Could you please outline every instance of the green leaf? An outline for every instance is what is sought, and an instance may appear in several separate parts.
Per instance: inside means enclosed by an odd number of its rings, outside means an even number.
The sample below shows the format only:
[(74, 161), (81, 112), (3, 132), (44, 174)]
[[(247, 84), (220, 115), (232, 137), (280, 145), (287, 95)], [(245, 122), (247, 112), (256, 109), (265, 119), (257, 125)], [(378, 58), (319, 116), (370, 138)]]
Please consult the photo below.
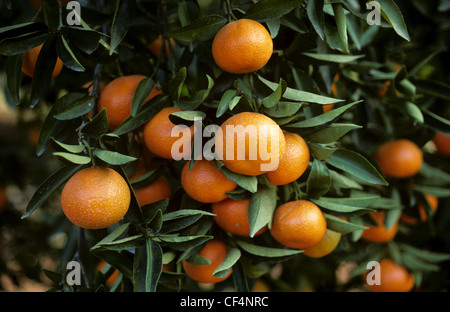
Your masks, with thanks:
[(236, 173), (223, 166), (220, 169), (223, 174), (230, 180), (234, 182), (239, 186), (251, 192), (251, 193), (255, 193), (257, 190), (258, 186), (258, 182), (256, 176), (249, 176)]
[(344, 48), (344, 52), (348, 53), (349, 51), (348, 43), (347, 28), (347, 23), (344, 9), (342, 5), (333, 3), (332, 6), (335, 18), (339, 36), (341, 42)]
[(207, 15), (199, 18), (193, 21), (193, 22), (170, 33), (169, 36), (177, 40), (188, 42), (202, 41), (206, 41), (213, 38), (218, 31), (227, 23), (227, 19), (219, 15)]
[(216, 111), (216, 117), (218, 118), (220, 117), (227, 112), (230, 107), (230, 105), (231, 101), (235, 98), (238, 93), (238, 91), (236, 90), (230, 89), (232, 90), (226, 90), (222, 96)]
[(177, 72), (175, 76), (168, 82), (168, 86), (167, 87), (170, 93), (170, 94), (175, 101), (178, 101), (181, 95), (183, 88), (184, 83), (187, 76), (187, 71), (186, 67), (181, 67)]
[(18, 54), (14, 55), (8, 56), (6, 61), (5, 68), (7, 83), (8, 90), (10, 95), (12, 99), (16, 105), (20, 103), (20, 98), (19, 94), (22, 75), (23, 54)]
[(192, 225), (196, 222), (203, 216), (214, 216), (214, 214), (205, 211), (199, 210), (184, 209), (168, 213), (163, 215), (163, 222), (164, 222), (162, 227), (161, 232), (166, 233), (178, 231)]
[(352, 130), (363, 128), (359, 125), (353, 124), (335, 123), (337, 124), (332, 124), (325, 128), (315, 132), (309, 135), (309, 137), (312, 142), (324, 144), (331, 143), (338, 141), (342, 137)]
[(184, 124), (184, 121), (196, 121), (203, 120), (206, 116), (205, 112), (199, 111), (178, 111), (180, 112), (175, 112), (170, 114), (169, 117), (173, 124)]
[(406, 40), (410, 42), (410, 39), (406, 25), (401, 12), (398, 7), (393, 0), (379, 0), (381, 11), (382, 16), (384, 17), (389, 24), (393, 27), (397, 34)]
[(351, 174), (356, 177), (368, 183), (375, 184), (388, 185), (387, 181), (384, 178), (372, 164), (365, 158), (360, 154), (356, 152), (348, 150), (339, 149), (330, 156), (326, 161), (332, 166)]
[(74, 119), (89, 113), (91, 111), (92, 111), (96, 103), (96, 98), (87, 94), (82, 97), (74, 101), (69, 105), (68, 105), (62, 110), (53, 116), (59, 120), (69, 120)]
[(52, 80), (53, 70), (56, 64), (57, 59), (56, 44), (56, 37), (52, 37), (52, 38), (46, 41), (41, 49), (37, 60), (31, 85), (30, 106), (32, 108), (37, 105), (40, 101), (46, 94), (50, 86)]
[(153, 99), (142, 109), (133, 117), (133, 116), (128, 117), (123, 123), (113, 130), (113, 133), (119, 136), (132, 131), (136, 129), (144, 124), (153, 117), (163, 108), (168, 98), (167, 94), (162, 96), (157, 96)]
[(52, 142), (55, 143), (56, 146), (70, 153), (74, 153), (76, 154), (80, 153), (84, 151), (85, 147), (84, 145), (72, 145), (63, 143), (58, 141), (53, 138), (51, 138)]
[(91, 162), (91, 158), (87, 156), (76, 155), (71, 153), (63, 152), (56, 152), (52, 154), (54, 155), (70, 162), (74, 164), (83, 165), (89, 164)]
[[(343, 100), (327, 97), (309, 92), (294, 89), (287, 87), (283, 95), (283, 98), (294, 101), (301, 102), (305, 102), (321, 104), (330, 104), (345, 101)], [(258, 75), (258, 79), (271, 89), (274, 91), (278, 88), (279, 84), (277, 83), (271, 82)]]
[(84, 67), (77, 58), (74, 52), (67, 41), (65, 37), (63, 35), (58, 37), (56, 44), (56, 49), (59, 57), (65, 66), (75, 71), (80, 72), (86, 71)]
[(162, 234), (158, 236), (159, 241), (160, 239), (164, 245), (167, 245), (173, 249), (179, 251), (183, 251), (189, 248), (197, 247), (198, 246), (213, 238), (213, 236), (205, 235), (180, 236), (167, 234)]
[(190, 97), (181, 99), (178, 104), (179, 108), (183, 110), (184, 111), (188, 111), (197, 109), (198, 106), (204, 102), (210, 93), (211, 90), (214, 85), (214, 80), (208, 75), (206, 75), (208, 82), (208, 84), (207, 89), (205, 89), (197, 91), (191, 96)]
[(93, 138), (97, 138), (97, 139), (104, 134), (106, 134), (108, 131), (109, 126), (106, 112), (106, 108), (103, 108), (100, 112), (95, 115), (93, 119), (86, 123), (81, 130), (81, 132)]
[(33, 34), (42, 31), (48, 31), (48, 27), (47, 25), (43, 23), (33, 22), (25, 22), (27, 23), (22, 23), (8, 26), (0, 28), (0, 38), (2, 38), (2, 40), (6, 38), (13, 38), (23, 36), (29, 34)]
[(320, 160), (314, 159), (310, 173), (307, 180), (307, 193), (310, 198), (318, 198), (327, 193), (331, 186), (331, 175), (329, 171), (327, 166)]
[(412, 185), (412, 189), (420, 192), (426, 194), (430, 194), (434, 195), (438, 197), (449, 197), (450, 195), (450, 188), (442, 186), (433, 186), (417, 184), (415, 183), (416, 184)]
[(323, 54), (315, 53), (303, 52), (302, 54), (314, 59), (321, 61), (335, 63), (351, 63), (361, 58), (365, 57), (365, 55), (352, 55), (332, 54)]
[(97, 149), (94, 150), (94, 155), (103, 161), (111, 165), (123, 165), (134, 161), (138, 159), (137, 158), (126, 155), (121, 154), (117, 152), (105, 150)]
[(54, 103), (42, 125), (36, 151), (37, 157), (43, 154), (46, 148), (51, 137), (55, 137), (59, 133), (66, 123), (66, 121), (56, 119), (54, 116), (67, 109), (73, 102), (78, 100), (86, 95), (84, 93), (80, 93), (72, 92), (74, 93), (69, 93), (60, 98)]
[(74, 174), (81, 169), (80, 165), (75, 166), (73, 165), (69, 165), (60, 169), (54, 173), (49, 177), (41, 184), (39, 186), (33, 195), (26, 208), (25, 212), (21, 218), (23, 219), (27, 217), (32, 213), (46, 201), (54, 192), (58, 190), (61, 185), (66, 181)]
[(111, 45), (109, 55), (112, 55), (115, 51), (124, 38), (127, 32), (133, 21), (135, 13), (136, 7), (136, 1), (118, 0), (113, 19), (111, 27)]
[(139, 83), (136, 89), (132, 100), (131, 109), (131, 116), (135, 116), (150, 94), (155, 85), (155, 82), (150, 78), (143, 78)]
[(302, 250), (284, 249), (261, 246), (246, 242), (242, 240), (236, 240), (236, 243), (246, 252), (252, 255), (269, 259), (273, 258), (274, 259), (289, 257), (298, 254), (302, 252)]
[(331, 156), (338, 148), (333, 145), (320, 144), (316, 143), (309, 143), (308, 145), (312, 156), (317, 159), (320, 160), (324, 160)]
[(327, 228), (336, 232), (344, 234), (367, 229), (369, 228), (361, 225), (349, 222), (335, 216), (331, 215), (327, 213), (324, 213), (327, 223)]
[(125, 237), (120, 239), (109, 241), (103, 241), (95, 245), (95, 249), (105, 249), (115, 251), (128, 250), (138, 248), (143, 245), (144, 239), (144, 235), (142, 234), (135, 234), (137, 235), (127, 236)]
[(266, 0), (262, 0), (252, 6), (246, 13), (245, 18), (255, 20), (262, 22), (268, 21), (277, 18), (279, 18), (287, 14), (296, 7), (298, 7), (300, 3), (298, 0), (288, 0), (280, 1)]
[(276, 90), (270, 95), (266, 97), (262, 100), (262, 104), (267, 108), (270, 108), (274, 106), (279, 102), (283, 95), (286, 90), (287, 86), (286, 82), (281, 78), (280, 77), (280, 82)]
[(337, 213), (345, 215), (346, 214), (364, 214), (371, 211), (375, 211), (374, 209), (366, 208), (368, 207), (358, 205), (358, 203), (355, 203), (347, 198), (338, 198), (322, 197), (318, 199), (311, 199), (314, 203), (323, 209)]
[(221, 278), (226, 276), (234, 265), (235, 265), (240, 258), (241, 254), (241, 251), (237, 248), (232, 248), (228, 249), (227, 254), (225, 258), (222, 262), (214, 271), (212, 275), (215, 277)]
[(319, 36), (323, 41), (324, 39), (325, 34), (324, 29), (324, 13), (323, 9), (324, 5), (324, 0), (318, 0), (314, 1), (308, 1), (307, 6), (307, 15), (312, 25)]
[(0, 55), (5, 55), (9, 56), (12, 55), (21, 54), (34, 48), (41, 45), (52, 37), (53, 37), (53, 34), (47, 32), (41, 33), (43, 32), (37, 32), (39, 33), (30, 34), (26, 36), (17, 37), (19, 38), (5, 39), (0, 41)]
[(404, 252), (410, 253), (411, 254), (425, 261), (431, 262), (433, 263), (437, 263), (450, 260), (450, 254), (448, 253), (437, 252), (420, 249), (411, 245), (410, 245), (403, 243), (399, 243), (399, 248)]
[(291, 124), (286, 125), (286, 127), (293, 128), (312, 128), (316, 127), (323, 126), (338, 119), (345, 113), (356, 105), (362, 102), (362, 100), (360, 100), (334, 109), (326, 113), (301, 121)]
[(79, 27), (63, 26), (60, 30), (62, 35), (67, 39), (70, 44), (72, 44), (82, 51), (87, 54), (92, 54), (98, 47), (102, 34), (99, 32), (92, 30), (86, 29)]
[(248, 215), (250, 231), (250, 237), (252, 237), (261, 229), (271, 223), (272, 219), (273, 211), (275, 210), (277, 201), (276, 192), (274, 187), (268, 187), (261, 185), (257, 192), (253, 193), (250, 198)]
[(441, 98), (445, 100), (450, 101), (450, 85), (444, 82), (432, 80), (414, 80), (413, 82), (415, 86), (418, 93), (421, 93)]
[(137, 248), (135, 254), (133, 264), (133, 279), (134, 291), (139, 292), (155, 292), (156, 290), (162, 269), (162, 263), (163, 253), (159, 243), (147, 238), (145, 246)]
[(261, 111), (270, 116), (275, 118), (279, 118), (288, 117), (293, 115), (297, 113), (302, 106), (302, 103), (298, 102), (292, 102), (280, 101), (274, 106), (270, 108), (266, 108), (262, 107)]

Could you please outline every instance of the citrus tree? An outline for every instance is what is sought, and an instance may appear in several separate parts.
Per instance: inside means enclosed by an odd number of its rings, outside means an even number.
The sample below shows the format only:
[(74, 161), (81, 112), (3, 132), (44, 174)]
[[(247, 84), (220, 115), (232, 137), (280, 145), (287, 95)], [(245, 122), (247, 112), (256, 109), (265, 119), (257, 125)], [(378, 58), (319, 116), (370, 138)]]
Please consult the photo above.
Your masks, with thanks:
[[(30, 236), (16, 260), (29, 277), (39, 280), (41, 268), (52, 282), (52, 291), (99, 291), (274, 290), (377, 291), (446, 290), (450, 243), (448, 232), (450, 184), (449, 156), (450, 130), (448, 55), (448, 1), (358, 1), (344, 0), (234, 1), (230, 0), (166, 1), (147, 0), (11, 1), (1, 1), (0, 55), (5, 99), (19, 120), (2, 141), (2, 184), (9, 193), (29, 194), (24, 203), (9, 198), (8, 209), (0, 215), (1, 233), (10, 233), (10, 244), (18, 244)], [(57, 264), (52, 268), (26, 259), (39, 256), (48, 253)], [(17, 275), (7, 264), (8, 257), (1, 256), (0, 263), (7, 276)], [(379, 272), (385, 284), (373, 286)], [(239, 129), (227, 137), (226, 128)]]

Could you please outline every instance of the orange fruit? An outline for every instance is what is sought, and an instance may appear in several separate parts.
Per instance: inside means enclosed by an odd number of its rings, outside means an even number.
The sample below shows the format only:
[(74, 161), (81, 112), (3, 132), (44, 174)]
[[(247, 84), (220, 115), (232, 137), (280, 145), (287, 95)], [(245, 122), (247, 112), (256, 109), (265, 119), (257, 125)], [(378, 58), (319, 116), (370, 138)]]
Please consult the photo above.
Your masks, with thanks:
[(296, 180), (304, 173), (308, 166), (310, 158), (310, 154), (308, 146), (302, 137), (297, 134), (284, 131), (285, 145), (285, 150), (279, 162), (278, 168), (276, 170), (267, 172), (266, 176), (271, 185), (284, 185)]
[[(112, 274), (108, 277), (105, 283), (107, 284), (105, 285), (111, 286), (115, 283), (118, 277), (119, 273), (120, 272), (116, 269), (115, 269)], [(106, 262), (102, 260), (101, 263), (100, 261), (97, 267), (97, 270), (101, 271), (106, 265), (107, 264)]]
[(367, 241), (379, 243), (389, 242), (394, 238), (397, 232), (398, 228), (398, 223), (393, 224), (388, 230), (384, 224), (386, 212), (381, 210), (376, 212), (369, 212), (370, 215), (377, 225), (369, 225), (369, 229), (364, 230), (362, 234), (361, 238)]
[[(131, 115), (131, 105), (137, 87), (141, 80), (147, 77), (140, 75), (129, 75), (117, 78), (108, 83), (101, 92), (98, 102), (98, 111), (100, 111), (105, 107), (110, 129), (114, 129), (117, 127)], [(148, 101), (157, 95), (163, 92), (155, 86), (150, 93), (144, 102)]]
[[(161, 54), (161, 57), (164, 57), (164, 55), (162, 51), (161, 52), (162, 39), (162, 35), (159, 35), (148, 47), (151, 53), (157, 57)], [(170, 46), (174, 46), (175, 44), (175, 42), (173, 38), (170, 38), (165, 40), (166, 51), (164, 52), (168, 55), (172, 54), (171, 53)], [(169, 41), (170, 39), (170, 43), (169, 45)]]
[[(391, 259), (385, 259), (379, 262), (380, 281), (380, 285), (372, 285), (366, 284), (370, 291), (375, 292), (409, 292), (413, 288), (415, 280), (414, 276), (404, 267), (397, 264)], [(368, 273), (364, 273), (364, 277), (366, 277)]]
[(251, 112), (242, 112), (229, 118), (221, 125), (220, 130), (216, 132), (215, 143), (216, 153), (218, 157), (228, 169), (240, 174), (256, 176), (269, 171), (275, 170), (278, 166), (285, 149), (285, 140), (283, 132), (276, 122), (267, 116), (259, 113)]
[(440, 132), (437, 132), (434, 137), (433, 140), (434, 143), (438, 152), (444, 155), (450, 156), (450, 136)]
[[(172, 113), (181, 111), (181, 109), (173, 107), (168, 107), (163, 109), (152, 118), (144, 127), (144, 141), (149, 151), (155, 155), (167, 159), (173, 159), (172, 152), (172, 145), (177, 142), (181, 144), (180, 148), (176, 151), (181, 157), (186, 159), (190, 155), (191, 149), (191, 143), (194, 133), (194, 126), (184, 129), (181, 126), (173, 124), (168, 117)], [(177, 131), (179, 130), (180, 136), (171, 136), (172, 130)], [(186, 133), (180, 132), (186, 129)], [(185, 146), (189, 148), (184, 149)]]
[(241, 19), (229, 23), (220, 29), (214, 38), (212, 46), (212, 54), (217, 65), (223, 70), (230, 73), (238, 74), (249, 73), (260, 69), (266, 65), (272, 55), (273, 49), (273, 42), (269, 33), (263, 25), (256, 21), (247, 19)]
[(94, 167), (86, 168), (79, 171), (68, 180), (63, 189), (61, 195), (61, 205), (64, 213), (69, 220), (76, 225), (82, 228), (91, 229), (99, 229), (108, 227), (117, 223), (124, 217), (128, 210), (131, 197), (130, 190), (127, 183), (121, 175), (111, 168), (96, 166)]
[(331, 104), (329, 104), (323, 105), (323, 112), (326, 113), (332, 110), (333, 109), (335, 104), (333, 103)]
[(197, 254), (211, 261), (210, 264), (199, 265), (190, 263), (185, 260), (182, 261), (182, 265), (184, 270), (190, 278), (198, 282), (205, 283), (217, 283), (223, 281), (229, 277), (232, 273), (232, 269), (228, 272), (226, 276), (220, 278), (212, 275), (216, 268), (222, 263), (225, 258), (227, 254), (227, 247), (225, 243), (219, 240), (208, 240), (204, 246)]
[(320, 242), (326, 232), (327, 223), (323, 214), (319, 207), (312, 202), (305, 200), (294, 201), (288, 202), (276, 208), (273, 217), (272, 225), (270, 230), (274, 239), (280, 243), (288, 247), (303, 249), (313, 246)]
[(319, 258), (325, 256), (329, 254), (337, 247), (339, 243), (341, 238), (341, 234), (337, 232), (327, 229), (323, 237), (317, 244), (307, 248), (304, 250), (304, 254), (310, 257), (315, 258)]
[[(224, 230), (232, 234), (249, 237), (250, 236), (249, 217), (249, 205), (250, 199), (236, 200), (229, 198), (224, 200), (217, 203), (212, 204), (212, 208), (211, 212), (215, 214), (214, 219), (217, 225)], [(254, 235), (258, 235), (262, 233), (267, 230), (267, 226), (257, 231)]]
[(192, 169), (189, 171), (190, 161), (186, 162), (181, 173), (181, 184), (183, 188), (190, 197), (198, 201), (205, 203), (215, 203), (223, 200), (227, 198), (226, 193), (232, 191), (237, 187), (236, 183), (228, 179), (220, 170), (216, 168), (214, 161), (202, 160), (196, 160)]
[(256, 279), (251, 290), (251, 292), (269, 292), (271, 291), (270, 288), (266, 282), (261, 279)]
[[(168, 179), (164, 176), (160, 175), (154, 182), (148, 185), (138, 188), (134, 189), (134, 192), (138, 201), (139, 205), (142, 206), (150, 204), (171, 197), (172, 193), (172, 188), (170, 183)], [(135, 174), (131, 179), (131, 181), (135, 180), (145, 174), (144, 170)]]
[(415, 143), (409, 140), (403, 139), (387, 142), (379, 146), (375, 153), (374, 158), (378, 164), (383, 174), (388, 177), (406, 178), (414, 176), (421, 168), (423, 161), (423, 156), (421, 151)]
[[(43, 46), (43, 44), (41, 45), (36, 47), (32, 49), (25, 52), (23, 57), (22, 70), (23, 73), (30, 77), (33, 77), (37, 61), (41, 50)], [(52, 78), (54, 78), (59, 75), (63, 68), (63, 64), (60, 58), (58, 56), (55, 66), (53, 70)]]

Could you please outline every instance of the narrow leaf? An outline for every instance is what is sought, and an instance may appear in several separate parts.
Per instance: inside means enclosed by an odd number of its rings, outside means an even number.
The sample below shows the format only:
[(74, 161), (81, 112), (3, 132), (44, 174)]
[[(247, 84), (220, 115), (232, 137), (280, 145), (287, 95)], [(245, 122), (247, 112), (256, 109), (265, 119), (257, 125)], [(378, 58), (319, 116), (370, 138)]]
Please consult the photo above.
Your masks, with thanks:
[(122, 41), (126, 34), (134, 18), (136, 2), (134, 1), (122, 0), (118, 0), (112, 23), (111, 30), (111, 45), (109, 53), (111, 56), (115, 51), (116, 49)]

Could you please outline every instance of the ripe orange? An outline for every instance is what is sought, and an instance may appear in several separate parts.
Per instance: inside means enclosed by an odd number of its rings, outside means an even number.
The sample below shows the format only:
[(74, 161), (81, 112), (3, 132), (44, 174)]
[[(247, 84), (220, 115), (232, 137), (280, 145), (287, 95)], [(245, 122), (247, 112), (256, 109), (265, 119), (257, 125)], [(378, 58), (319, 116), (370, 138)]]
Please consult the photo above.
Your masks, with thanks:
[(219, 278), (212, 275), (216, 268), (222, 263), (225, 258), (227, 254), (227, 247), (225, 243), (219, 240), (209, 240), (204, 246), (198, 253), (201, 256), (210, 260), (212, 262), (207, 265), (198, 265), (190, 263), (185, 260), (182, 261), (182, 265), (184, 270), (190, 278), (198, 282), (205, 283), (217, 283), (225, 280), (231, 275), (232, 271), (231, 268), (227, 275), (223, 277)]
[(325, 256), (329, 254), (337, 247), (339, 243), (341, 238), (341, 234), (337, 232), (327, 229), (323, 237), (317, 244), (305, 249), (304, 254), (310, 257), (319, 258)]
[(216, 134), (215, 145), (216, 153), (226, 167), (235, 172), (242, 174), (255, 176), (276, 169), (285, 150), (285, 139), (282, 130), (275, 121), (263, 114), (251, 112), (242, 112), (229, 118), (221, 125), (220, 130)]
[[(161, 54), (161, 57), (164, 57), (164, 55), (162, 51), (161, 52), (162, 39), (162, 35), (159, 35), (148, 47), (151, 53), (157, 57)], [(172, 54), (171, 53), (170, 46), (174, 46), (175, 44), (175, 42), (173, 38), (170, 38), (165, 40), (166, 51), (164, 52), (168, 55)], [(169, 41), (170, 39), (170, 43), (169, 45)]]
[(327, 225), (325, 217), (319, 207), (312, 202), (305, 200), (298, 200), (286, 203), (275, 209), (272, 222), (271, 233), (275, 240), (288, 247), (303, 249), (313, 246), (320, 242), (325, 234)]
[(88, 229), (99, 229), (108, 227), (117, 223), (124, 217), (128, 210), (131, 197), (130, 190), (127, 183), (120, 174), (110, 168), (97, 166), (80, 170), (67, 181), (62, 191), (61, 198), (61, 205), (64, 213), (71, 222), (80, 227)]
[[(41, 50), (43, 46), (43, 44), (25, 52), (23, 57), (22, 70), (23, 73), (30, 77), (33, 77), (37, 61)], [(52, 78), (54, 78), (59, 75), (63, 68), (63, 64), (60, 58), (58, 56), (55, 66), (53, 70)]]
[[(117, 78), (108, 83), (101, 92), (98, 102), (98, 111), (100, 111), (105, 107), (110, 129), (113, 129), (117, 127), (126, 119), (131, 115), (131, 105), (137, 87), (141, 80), (147, 77), (140, 75), (129, 75)], [(145, 102), (148, 101), (157, 95), (163, 92), (155, 86), (150, 93)]]
[(237, 74), (249, 73), (260, 69), (266, 65), (272, 55), (273, 49), (273, 42), (269, 33), (263, 25), (256, 21), (247, 19), (241, 19), (229, 23), (219, 30), (213, 41), (212, 48), (212, 53), (215, 61), (220, 68), (227, 72)]
[[(212, 208), (211, 212), (215, 214), (214, 219), (218, 226), (224, 230), (232, 234), (249, 237), (250, 236), (249, 217), (249, 205), (250, 199), (236, 200), (229, 198), (224, 200), (217, 203), (212, 204)], [(267, 226), (260, 229), (255, 235), (261, 234), (267, 230)]]
[(450, 136), (440, 132), (437, 132), (434, 137), (433, 140), (434, 143), (438, 152), (444, 155), (450, 156)]
[[(379, 262), (380, 268), (380, 285), (367, 285), (370, 291), (375, 292), (409, 292), (413, 288), (415, 280), (414, 276), (404, 267), (397, 264), (391, 259), (385, 259)], [(363, 274), (366, 278), (367, 273)]]
[(396, 234), (398, 229), (398, 223), (393, 224), (388, 230), (384, 224), (386, 212), (381, 210), (376, 212), (370, 212), (370, 215), (377, 225), (375, 226), (369, 224), (369, 229), (364, 230), (362, 234), (361, 238), (367, 241), (373, 242), (380, 243), (388, 242), (392, 240)]
[(378, 164), (383, 174), (388, 177), (406, 178), (414, 176), (421, 168), (423, 161), (423, 156), (421, 151), (415, 143), (409, 140), (403, 139), (387, 142), (379, 146), (374, 156), (375, 160)]
[[(148, 185), (139, 188), (133, 189), (139, 204), (142, 206), (150, 204), (171, 197), (172, 193), (172, 189), (171, 185), (169, 181), (165, 176), (161, 175), (152, 183)], [(145, 174), (143, 170), (133, 175), (131, 181), (135, 180)]]
[(285, 150), (279, 162), (278, 168), (276, 170), (267, 172), (266, 176), (271, 185), (284, 185), (296, 180), (304, 173), (308, 166), (310, 158), (310, 154), (308, 146), (302, 137), (297, 134), (284, 131), (285, 145)]
[(169, 119), (169, 115), (172, 113), (181, 111), (181, 109), (174, 107), (168, 107), (163, 109), (152, 118), (144, 127), (144, 141), (149, 151), (155, 155), (167, 159), (173, 159), (172, 152), (172, 146), (175, 142), (182, 143), (178, 151), (182, 157), (186, 159), (190, 155), (191, 149), (191, 143), (194, 133), (194, 125), (188, 128), (189, 135), (185, 135), (185, 133), (180, 132), (180, 136), (171, 136), (172, 131), (183, 130), (181, 126), (173, 124)]
[(231, 191), (238, 187), (236, 183), (228, 179), (220, 170), (216, 168), (214, 161), (202, 160), (196, 160), (192, 169), (189, 171), (190, 161), (186, 162), (181, 174), (181, 184), (183, 188), (190, 197), (198, 201), (205, 203), (214, 203), (219, 202), (227, 198), (226, 193)]

